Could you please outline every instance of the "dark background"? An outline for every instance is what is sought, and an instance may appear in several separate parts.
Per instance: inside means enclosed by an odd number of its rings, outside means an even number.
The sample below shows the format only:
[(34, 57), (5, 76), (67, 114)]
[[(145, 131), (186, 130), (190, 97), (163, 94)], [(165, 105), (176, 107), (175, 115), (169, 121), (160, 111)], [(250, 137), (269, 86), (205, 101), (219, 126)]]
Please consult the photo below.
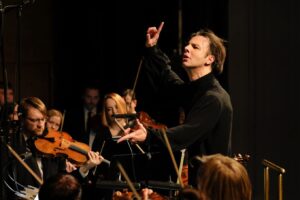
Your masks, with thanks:
[[(166, 22), (158, 45), (173, 59), (175, 70), (182, 74), (182, 70), (178, 64), (180, 47), (190, 33), (206, 27), (211, 29), (227, 41), (228, 53), (224, 74), (218, 78), (230, 94), (232, 99), (234, 110), (233, 135), (233, 150), (237, 153), (250, 154), (251, 158), (247, 167), (252, 179), (254, 191), (254, 199), (263, 199), (263, 172), (262, 159), (267, 159), (286, 169), (287, 173), (283, 177), (284, 199), (297, 199), (300, 178), (298, 154), (299, 150), (300, 98), (299, 60), (300, 30), (300, 2), (296, 0), (279, 1), (265, 0), (240, 1), (236, 0), (197, 0), (182, 1), (181, 7), (178, 0), (157, 1), (159, 0), (134, 2), (126, 1), (81, 1), (36, 0), (34, 4), (23, 7), (20, 23), (20, 38), (17, 30), (18, 24), (17, 12), (13, 10), (4, 14), (4, 45), (5, 63), (9, 79), (16, 87), (17, 98), (28, 96), (39, 96), (48, 106), (64, 109), (80, 100), (79, 91), (85, 80), (98, 79), (104, 94), (111, 91), (120, 92), (124, 89), (133, 85), (142, 53), (147, 27), (158, 26), (161, 21)], [(143, 96), (143, 91), (141, 91), (139, 99), (141, 109), (151, 108), (148, 112), (154, 112), (150, 105), (159, 100)], [(277, 174), (271, 173), (271, 199), (277, 199)], [(21, 66), (17, 66), (17, 44), (19, 38), (21, 42)], [(182, 10), (182, 28), (178, 24), (178, 10)], [(5, 6), (19, 1), (2, 1)], [(178, 29), (182, 30), (182, 39), (178, 38)], [(166, 108), (160, 112), (163, 116), (169, 110)], [(142, 81), (138, 80), (138, 88)], [(1, 68), (1, 78), (3, 73)]]

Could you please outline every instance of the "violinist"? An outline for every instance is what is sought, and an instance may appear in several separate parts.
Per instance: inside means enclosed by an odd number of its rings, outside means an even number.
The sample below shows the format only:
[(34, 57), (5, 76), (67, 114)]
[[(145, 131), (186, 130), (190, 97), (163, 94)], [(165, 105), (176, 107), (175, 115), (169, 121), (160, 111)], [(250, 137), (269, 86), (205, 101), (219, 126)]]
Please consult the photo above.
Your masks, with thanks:
[[(111, 160), (114, 155), (128, 154), (130, 155), (138, 152), (139, 154), (137, 147), (128, 143), (117, 144), (116, 141), (123, 133), (123, 127), (126, 126), (126, 118), (116, 118), (112, 115), (119, 114), (126, 114), (126, 104), (123, 98), (119, 94), (115, 93), (109, 93), (104, 96), (103, 100), (102, 113), (101, 118), (102, 128), (99, 133), (96, 137), (93, 146), (93, 151), (97, 151), (101, 153), (102, 156), (109, 160)], [(111, 173), (109, 166), (105, 165), (101, 165), (97, 167), (97, 170), (93, 178), (104, 180), (110, 180), (117, 181), (120, 174)], [(112, 199), (112, 191), (107, 191), (96, 192), (96, 195), (91, 194), (90, 199), (95, 199), (95, 196), (99, 199), (99, 192), (105, 195), (105, 199)]]
[(126, 103), (126, 108), (128, 113), (137, 114), (138, 118), (140, 121), (145, 126), (149, 128), (159, 129), (166, 128), (166, 125), (159, 123), (157, 123), (154, 119), (149, 116), (149, 114), (143, 111), (141, 111), (137, 112), (136, 109), (137, 105), (137, 101), (135, 93), (132, 89), (125, 89), (122, 94), (124, 99)]
[[(67, 172), (66, 164), (66, 160), (65, 156), (49, 156), (45, 155), (37, 150), (35, 146), (35, 142), (39, 137), (43, 137), (47, 136), (50, 132), (45, 128), (46, 124), (47, 116), (47, 110), (45, 105), (38, 97), (34, 97), (23, 98), (19, 107), (21, 125), (21, 132), (18, 133), (18, 137), (15, 138), (15, 144), (14, 148), (18, 153), (19, 155), (23, 155), (28, 166), (39, 176), (41, 180), (45, 180), (50, 177), (60, 172)], [(15, 162), (14, 167), (16, 181), (21, 184), (25, 186), (31, 185), (36, 187), (40, 187), (40, 183), (22, 166), (17, 162)], [(103, 158), (98, 154), (94, 152), (89, 152), (89, 161), (83, 166), (82, 172), (78, 176), (81, 174), (87, 173), (87, 170), (101, 163)], [(70, 172), (76, 168), (72, 168)]]
[(126, 104), (126, 108), (128, 113), (137, 113), (136, 109), (137, 105), (137, 101), (135, 93), (132, 89), (125, 89), (122, 94), (122, 95), (124, 99)]
[(127, 113), (126, 109), (126, 105), (124, 100), (119, 94), (115, 93), (110, 93), (106, 95), (105, 94), (104, 98), (102, 110), (101, 122), (103, 126), (100, 132), (96, 137), (93, 147), (93, 151), (99, 151), (105, 158), (109, 160), (115, 154), (127, 153), (131, 153), (127, 145), (117, 145), (114, 138), (119, 138), (123, 133), (122, 128), (126, 126), (126, 118), (114, 118), (113, 115), (116, 114), (125, 114)]
[(59, 110), (55, 109), (51, 109), (47, 111), (47, 120), (46, 125), (48, 130), (53, 129), (51, 130), (59, 131), (61, 126), (63, 116), (62, 114)]

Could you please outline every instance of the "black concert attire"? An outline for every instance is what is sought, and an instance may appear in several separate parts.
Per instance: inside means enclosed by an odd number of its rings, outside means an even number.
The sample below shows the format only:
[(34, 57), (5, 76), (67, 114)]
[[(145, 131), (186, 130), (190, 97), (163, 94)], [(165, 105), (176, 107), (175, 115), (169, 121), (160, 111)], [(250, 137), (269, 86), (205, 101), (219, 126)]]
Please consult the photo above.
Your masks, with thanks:
[[(108, 127), (101, 126), (99, 132), (94, 141), (92, 150), (100, 153), (107, 160), (111, 162), (109, 164), (102, 162), (97, 168), (95, 172), (94, 168), (89, 171), (88, 180), (91, 182), (87, 185), (83, 185), (83, 199), (112, 199), (113, 190), (118, 187), (112, 183), (124, 183), (124, 179), (119, 180), (121, 176), (118, 168), (117, 167), (116, 162), (119, 161), (123, 166), (128, 173), (131, 179), (134, 177), (132, 170), (132, 165), (133, 160), (138, 152), (136, 147), (126, 142), (118, 144), (112, 136), (110, 131)], [(105, 183), (109, 183), (108, 187)], [(103, 182), (106, 186), (104, 187)]]
[[(66, 166), (65, 163), (65, 157), (59, 156), (53, 157), (55, 156), (46, 156), (39, 153), (36, 149), (34, 143), (35, 137), (26, 138), (23, 133), (17, 133), (21, 135), (15, 138), (18, 141), (14, 141), (14, 148), (21, 157), (23, 157), (25, 162), (35, 173), (37, 175), (42, 179), (40, 180), (45, 180), (50, 177), (60, 172), (64, 174)], [(29, 185), (39, 188), (39, 184), (36, 180), (18, 161), (14, 159), (15, 164), (11, 165), (14, 166), (14, 175), (17, 182), (27, 187)]]
[(100, 115), (98, 111), (100, 109), (97, 109), (95, 116), (92, 117), (91, 122), (89, 122), (88, 118), (88, 112), (84, 107), (83, 105), (74, 108), (66, 111), (65, 122), (63, 129), (65, 131), (71, 135), (74, 140), (85, 143), (91, 147), (94, 139), (97, 134), (99, 128), (97, 124), (101, 124), (101, 120)]
[[(221, 153), (227, 155), (231, 155), (231, 140), (232, 118), (233, 112), (230, 97), (226, 91), (222, 87), (212, 73), (210, 73), (194, 81), (185, 83), (171, 68), (169, 59), (157, 46), (146, 49), (146, 55), (144, 60), (142, 69), (146, 71), (146, 75), (152, 90), (156, 92), (163, 90), (163, 92), (168, 94), (170, 102), (174, 102), (183, 107), (186, 114), (186, 118), (184, 124), (167, 129), (166, 132), (172, 148), (174, 151), (186, 148), (190, 162), (193, 157), (197, 155), (205, 155), (217, 153)], [(148, 144), (157, 144), (156, 140), (164, 141), (160, 131), (152, 129), (148, 131), (146, 142)], [(194, 171), (192, 166), (189, 166), (189, 183), (193, 185), (196, 171)]]

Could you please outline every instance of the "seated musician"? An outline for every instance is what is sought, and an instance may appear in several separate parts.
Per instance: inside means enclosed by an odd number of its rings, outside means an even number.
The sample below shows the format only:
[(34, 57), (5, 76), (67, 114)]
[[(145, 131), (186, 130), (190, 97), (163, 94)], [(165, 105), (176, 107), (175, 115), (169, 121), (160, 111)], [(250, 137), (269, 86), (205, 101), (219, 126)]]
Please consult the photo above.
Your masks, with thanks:
[[(141, 152), (136, 146), (129, 143), (117, 144), (116, 141), (123, 133), (124, 127), (126, 127), (127, 118), (118, 118), (113, 115), (122, 115), (127, 114), (126, 108), (126, 104), (123, 98), (119, 94), (115, 93), (109, 93), (104, 96), (103, 101), (101, 120), (102, 126), (94, 141), (93, 147), (93, 151), (98, 151), (104, 157), (109, 160), (112, 160), (115, 156), (128, 155), (132, 155)], [(119, 173), (113, 169), (115, 167), (104, 165), (100, 165), (95, 173), (90, 174), (95, 183), (97, 179), (98, 180), (104, 180), (119, 181)], [(99, 194), (101, 193), (105, 195), (104, 199), (111, 199), (112, 189), (110, 190), (102, 190), (98, 192), (93, 191), (90, 192), (91, 194), (89, 199), (95, 199), (95, 195), (99, 199)], [(96, 193), (92, 196), (92, 192)]]
[(51, 109), (47, 111), (47, 120), (46, 125), (48, 130), (53, 129), (51, 130), (59, 131), (60, 129), (63, 117), (62, 113), (59, 110), (55, 109)]
[(158, 123), (148, 115), (149, 114), (143, 111), (137, 112), (136, 109), (137, 105), (137, 101), (135, 93), (132, 89), (125, 89), (122, 94), (126, 104), (127, 113), (137, 114), (139, 116), (137, 116), (140, 121), (141, 122), (146, 126), (150, 128), (156, 128), (158, 129), (165, 128), (167, 127), (163, 124)]
[[(15, 173), (14, 176), (16, 179), (15, 181), (25, 186), (31, 185), (32, 186), (39, 187), (43, 181), (59, 172), (70, 172), (76, 169), (74, 166), (66, 166), (66, 155), (60, 156), (46, 155), (42, 152), (38, 151), (35, 145), (35, 141), (40, 137), (46, 136), (50, 132), (45, 128), (46, 124), (47, 114), (47, 110), (45, 105), (39, 98), (35, 97), (29, 97), (22, 100), (19, 107), (21, 124), (22, 124), (21, 130), (18, 134), (14, 139), (13, 143), (13, 147), (19, 155), (25, 155), (25, 162), (29, 167), (35, 174), (37, 176), (34, 176), (24, 167), (16, 160), (14, 165), (12, 165)], [(88, 170), (101, 163), (103, 159), (99, 154), (91, 151), (88, 154), (89, 160), (85, 164), (80, 167), (80, 174), (77, 169), (78, 176), (86, 176)]]

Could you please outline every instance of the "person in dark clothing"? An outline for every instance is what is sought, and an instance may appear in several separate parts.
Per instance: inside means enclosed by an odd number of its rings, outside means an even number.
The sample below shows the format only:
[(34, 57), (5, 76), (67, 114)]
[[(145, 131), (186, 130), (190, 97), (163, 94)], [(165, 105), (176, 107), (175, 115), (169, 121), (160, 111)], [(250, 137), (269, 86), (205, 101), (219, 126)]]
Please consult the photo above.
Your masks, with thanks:
[[(50, 177), (58, 173), (63, 172), (73, 173), (73, 175), (83, 180), (88, 174), (89, 170), (102, 162), (103, 158), (97, 153), (92, 151), (88, 152), (88, 159), (77, 171), (75, 166), (67, 160), (65, 155), (52, 155), (39, 151), (36, 145), (35, 141), (40, 138), (45, 137), (53, 131), (46, 128), (47, 113), (47, 109), (44, 103), (38, 97), (28, 97), (21, 100), (19, 108), (20, 117), (22, 128), (21, 126), (21, 131), (14, 135), (12, 146), (15, 151), (24, 159), (24, 163), (33, 171), (36, 176), (33, 176), (28, 169), (23, 166), (17, 159), (13, 159), (12, 161), (10, 172), (14, 178), (14, 182), (19, 184), (26, 188), (26, 187), (31, 186), (38, 188), (42, 182), (46, 180)], [(42, 147), (48, 149), (54, 148), (53, 144), (48, 146), (44, 146)], [(19, 188), (15, 189), (19, 191)]]
[[(18, 120), (17, 111), (18, 105), (15, 101), (15, 97), (13, 85), (9, 82), (8, 81), (7, 87), (6, 98), (6, 102), (5, 99), (5, 95), (4, 91), (6, 86), (4, 82), (2, 81), (0, 81), (0, 121), (5, 120), (13, 121), (14, 120)], [(7, 106), (5, 111), (5, 106)], [(4, 116), (6, 114), (9, 116)], [(7, 105), (6, 104), (7, 102)], [(8, 113), (5, 113), (6, 112)], [(7, 119), (4, 119), (5, 118)]]
[(82, 93), (82, 102), (74, 107), (67, 109), (65, 117), (65, 121), (63, 130), (67, 132), (76, 140), (83, 143), (88, 144), (92, 149), (92, 145), (99, 128), (97, 123), (100, 119), (100, 107), (99, 109), (101, 97), (99, 85), (97, 81), (92, 81), (85, 84)]
[[(183, 107), (186, 117), (184, 123), (180, 125), (166, 129), (167, 136), (173, 151), (186, 148), (188, 152), (189, 160), (198, 155), (207, 155), (217, 153), (227, 155), (231, 155), (231, 134), (233, 110), (229, 94), (225, 91), (216, 78), (215, 75), (222, 72), (226, 54), (226, 50), (224, 46), (224, 41), (209, 30), (201, 30), (191, 35), (190, 39), (184, 49), (182, 64), (187, 73), (189, 78), (189, 82), (184, 82), (171, 68), (169, 59), (156, 45), (164, 23), (162, 22), (158, 29), (154, 26), (147, 29), (146, 49), (146, 53), (142, 67), (146, 72), (148, 78), (153, 90), (157, 92), (163, 90), (167, 93), (171, 101), (175, 101), (178, 105)], [(165, 143), (162, 134), (163, 130), (146, 130), (142, 124), (138, 122), (139, 128), (131, 133), (129, 129), (125, 132), (126, 135), (119, 139), (118, 142), (128, 140), (132, 143), (145, 141), (150, 146), (158, 141)], [(196, 168), (193, 168), (191, 161), (189, 167), (189, 184), (196, 186)]]

